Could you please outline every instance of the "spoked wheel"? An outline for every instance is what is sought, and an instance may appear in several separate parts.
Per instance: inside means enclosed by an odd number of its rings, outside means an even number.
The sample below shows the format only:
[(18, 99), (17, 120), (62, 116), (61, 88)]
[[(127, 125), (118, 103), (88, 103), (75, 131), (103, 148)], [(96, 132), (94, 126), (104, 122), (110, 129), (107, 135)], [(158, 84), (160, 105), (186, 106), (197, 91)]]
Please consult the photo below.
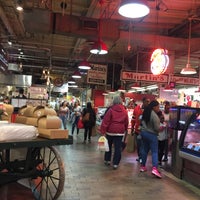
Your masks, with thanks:
[(60, 156), (57, 150), (53, 147), (45, 147), (40, 149), (39, 158), (39, 159), (43, 161), (37, 166), (37, 170), (39, 171), (39, 176), (35, 179), (30, 179), (32, 191), (37, 200), (54, 200), (58, 198), (63, 190), (65, 178), (64, 165)]

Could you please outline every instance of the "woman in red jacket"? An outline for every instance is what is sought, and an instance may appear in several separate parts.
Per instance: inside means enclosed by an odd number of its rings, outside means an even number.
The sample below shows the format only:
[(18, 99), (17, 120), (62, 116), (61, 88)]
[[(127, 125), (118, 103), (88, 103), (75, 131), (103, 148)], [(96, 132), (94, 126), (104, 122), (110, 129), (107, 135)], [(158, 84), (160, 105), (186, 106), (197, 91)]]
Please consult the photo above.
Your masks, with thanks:
[(121, 155), (122, 139), (128, 127), (128, 116), (127, 112), (125, 108), (122, 104), (122, 98), (119, 96), (115, 96), (113, 99), (113, 103), (111, 107), (109, 108), (104, 117), (101, 125), (100, 130), (103, 135), (105, 135), (108, 140), (109, 150), (109, 152), (105, 152), (104, 159), (105, 166), (106, 165), (110, 165), (111, 163), (112, 149), (112, 145), (114, 145), (114, 151), (112, 163), (113, 163), (113, 169), (117, 169), (121, 159)]

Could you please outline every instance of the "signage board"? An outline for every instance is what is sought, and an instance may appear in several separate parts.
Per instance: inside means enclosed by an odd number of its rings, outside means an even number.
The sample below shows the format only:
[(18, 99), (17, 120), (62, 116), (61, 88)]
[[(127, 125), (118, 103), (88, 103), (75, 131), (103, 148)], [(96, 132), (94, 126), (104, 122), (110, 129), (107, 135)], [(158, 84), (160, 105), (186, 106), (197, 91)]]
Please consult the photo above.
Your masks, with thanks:
[(92, 69), (88, 70), (87, 77), (87, 83), (92, 84), (102, 85), (106, 85), (107, 81), (107, 65), (95, 64), (91, 64), (91, 68)]

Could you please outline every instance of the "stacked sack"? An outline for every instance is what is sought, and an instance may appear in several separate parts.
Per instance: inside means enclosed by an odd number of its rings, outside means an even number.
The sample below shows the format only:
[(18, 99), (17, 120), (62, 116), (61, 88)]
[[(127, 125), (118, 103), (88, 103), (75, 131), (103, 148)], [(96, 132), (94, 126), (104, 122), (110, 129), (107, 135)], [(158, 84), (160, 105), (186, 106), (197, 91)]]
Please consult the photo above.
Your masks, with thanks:
[(55, 110), (51, 108), (43, 106), (35, 106), (37, 107), (31, 106), (24, 106), (20, 108), (18, 112), (18, 116), (16, 118), (16, 123), (21, 123), (29, 125), (32, 125), (38, 128), (39, 136), (51, 139), (60, 138), (68, 138), (68, 130), (62, 130), (61, 127), (61, 121), (57, 114)]

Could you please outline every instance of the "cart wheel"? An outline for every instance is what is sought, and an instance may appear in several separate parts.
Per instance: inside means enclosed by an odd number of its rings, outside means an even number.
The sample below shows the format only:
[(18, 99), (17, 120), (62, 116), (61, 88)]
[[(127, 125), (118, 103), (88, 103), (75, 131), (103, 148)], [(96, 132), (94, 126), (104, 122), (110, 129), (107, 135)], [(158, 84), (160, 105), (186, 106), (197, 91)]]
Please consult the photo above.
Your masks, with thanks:
[(39, 158), (43, 161), (37, 167), (38, 172), (39, 170), (39, 176), (35, 179), (30, 179), (32, 191), (37, 200), (54, 200), (58, 198), (63, 190), (64, 185), (65, 177), (64, 165), (60, 156), (56, 148), (52, 147), (45, 147), (40, 149)]

